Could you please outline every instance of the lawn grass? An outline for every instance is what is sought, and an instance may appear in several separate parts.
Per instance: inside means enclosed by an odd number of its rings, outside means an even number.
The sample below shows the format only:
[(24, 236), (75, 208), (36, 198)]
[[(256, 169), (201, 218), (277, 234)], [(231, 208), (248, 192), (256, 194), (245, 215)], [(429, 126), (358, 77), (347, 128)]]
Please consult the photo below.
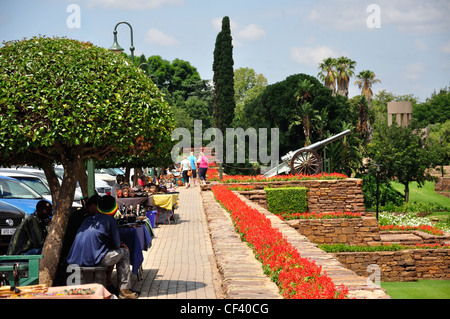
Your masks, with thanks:
[[(444, 196), (435, 192), (434, 189), (434, 182), (428, 181), (419, 189), (417, 182), (411, 182), (409, 185), (409, 190), (410, 192), (409, 197), (409, 201), (412, 202), (433, 203), (438, 204), (445, 206), (450, 207), (450, 198)], [(394, 181), (391, 182), (392, 187), (404, 195), (404, 185)]]
[(416, 282), (381, 282), (381, 287), (386, 290), (386, 293), (394, 299), (450, 299), (450, 280), (419, 280)]

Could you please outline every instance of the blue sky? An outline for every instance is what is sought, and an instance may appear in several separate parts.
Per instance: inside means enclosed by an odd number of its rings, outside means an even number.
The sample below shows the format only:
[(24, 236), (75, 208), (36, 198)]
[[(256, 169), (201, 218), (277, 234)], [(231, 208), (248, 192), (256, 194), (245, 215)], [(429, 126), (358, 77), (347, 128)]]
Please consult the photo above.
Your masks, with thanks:
[[(61, 36), (91, 42), (98, 46), (109, 48), (113, 42), (113, 28), (119, 21), (126, 21), (133, 26), (135, 54), (158, 55), (169, 61), (178, 58), (188, 61), (198, 70), (202, 79), (213, 79), (212, 65), (215, 40), (220, 28), (222, 16), (230, 16), (234, 49), (233, 53), (235, 68), (250, 67), (267, 78), (270, 84), (283, 80), (289, 75), (303, 73), (317, 76), (319, 63), (328, 56), (337, 57), (344, 55), (356, 61), (356, 73), (367, 69), (372, 70), (381, 81), (372, 88), (375, 93), (384, 89), (397, 95), (413, 94), (423, 101), (436, 90), (449, 86), (450, 58), (450, 0), (444, 0), (259, 0), (42, 0), (0, 0), (0, 42), (38, 35)], [(130, 32), (126, 25), (119, 25), (118, 30), (118, 42), (129, 54)], [(350, 97), (360, 93), (352, 78), (350, 88)]]

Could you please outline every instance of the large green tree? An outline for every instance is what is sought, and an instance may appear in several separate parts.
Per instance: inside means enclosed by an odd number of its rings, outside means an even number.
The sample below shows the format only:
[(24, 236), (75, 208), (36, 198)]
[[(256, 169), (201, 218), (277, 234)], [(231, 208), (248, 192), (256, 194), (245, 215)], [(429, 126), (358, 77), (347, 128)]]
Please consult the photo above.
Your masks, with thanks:
[(246, 126), (247, 122), (244, 116), (243, 111), (245, 104), (256, 98), (260, 94), (264, 91), (265, 88), (268, 84), (268, 82), (264, 75), (256, 73), (254, 69), (248, 68), (239, 68), (234, 71), (234, 86), (236, 107), (235, 112), (234, 122), (237, 125)]
[(222, 20), (222, 28), (217, 36), (214, 50), (213, 71), (214, 72), (213, 79), (214, 88), (213, 89), (214, 120), (215, 126), (224, 132), (227, 127), (231, 127), (234, 116), (234, 111), (236, 106), (234, 88), (233, 51), (232, 40), (229, 17), (225, 16)]
[(382, 125), (375, 130), (372, 141), (368, 146), (368, 154), (372, 162), (376, 164), (381, 164), (381, 171), (384, 176), (391, 179), (397, 179), (400, 183), (404, 185), (405, 201), (409, 202), (409, 182), (416, 181), (420, 187), (427, 180), (431, 178), (427, 173), (427, 169), (430, 168), (432, 163), (436, 163), (435, 153), (431, 151), (428, 139), (424, 137), (422, 131), (415, 129), (411, 124), (407, 127), (400, 127), (395, 123), (389, 127), (387, 124)]
[(434, 92), (429, 99), (428, 97), (424, 103), (419, 103), (413, 106), (413, 118), (420, 123), (420, 125), (424, 127), (430, 124), (443, 123), (450, 119), (450, 88), (447, 87)]
[[(143, 152), (164, 153), (171, 144), (171, 135), (174, 125), (169, 106), (153, 82), (127, 59), (91, 44), (64, 38), (32, 37), (34, 38), (7, 42), (0, 49), (0, 149), (0, 157), (3, 165), (26, 164), (41, 167), (45, 172), (52, 194), (54, 216), (43, 250), (44, 259), (41, 263), (40, 282), (51, 285), (56, 273), (64, 234), (77, 182), (85, 172), (83, 165), (87, 159), (101, 160), (112, 154), (139, 154)], [(60, 186), (54, 170), (54, 164), (63, 164), (64, 176)]]
[[(345, 97), (338, 95), (332, 97), (332, 91), (327, 88), (314, 77), (304, 74), (296, 74), (288, 77), (284, 80), (267, 86), (263, 92), (256, 98), (244, 106), (244, 115), (248, 121), (250, 127), (259, 128), (279, 128), (279, 137), (280, 155), (282, 156), (288, 152), (298, 149), (304, 146), (305, 140), (303, 129), (293, 124), (301, 116), (299, 105), (306, 101), (310, 103), (312, 108), (315, 112), (314, 119), (318, 120), (319, 116), (322, 123), (313, 122), (310, 138), (311, 142), (315, 142), (330, 134), (336, 134), (342, 131), (342, 122), (351, 123), (356, 126), (358, 119), (358, 113), (354, 110)], [(307, 93), (301, 88), (301, 82), (308, 88)]]

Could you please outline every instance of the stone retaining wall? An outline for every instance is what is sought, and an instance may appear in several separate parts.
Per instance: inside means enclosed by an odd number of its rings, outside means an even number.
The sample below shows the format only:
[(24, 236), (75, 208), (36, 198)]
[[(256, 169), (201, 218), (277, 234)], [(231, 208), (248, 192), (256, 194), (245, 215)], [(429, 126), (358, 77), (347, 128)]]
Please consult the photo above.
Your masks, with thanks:
[(330, 219), (299, 219), (286, 221), (289, 225), (297, 230), (301, 234), (305, 236), (314, 243), (321, 244), (335, 244), (342, 243), (352, 245), (372, 246), (380, 244), (380, 234), (376, 218), (370, 217), (364, 217), (360, 218)]
[(419, 279), (431, 279), (450, 280), (450, 250), (446, 249), (416, 249), (414, 250), (374, 252), (352, 252), (334, 253), (333, 256), (349, 269), (362, 276), (367, 276), (371, 274), (368, 271), (369, 265), (376, 264), (380, 269), (381, 281), (416, 281)]
[[(308, 211), (316, 213), (331, 212), (352, 212), (365, 213), (364, 200), (362, 189), (363, 183), (362, 179), (349, 178), (338, 180), (306, 180), (294, 181), (272, 182), (245, 183), (233, 184), (225, 184), (228, 185), (251, 185), (256, 188), (251, 191), (244, 191), (239, 193), (250, 199), (267, 209), (267, 204), (266, 195), (264, 191), (264, 187), (304, 187), (308, 188), (307, 195)], [(203, 185), (202, 189), (206, 190), (210, 189), (210, 186)]]

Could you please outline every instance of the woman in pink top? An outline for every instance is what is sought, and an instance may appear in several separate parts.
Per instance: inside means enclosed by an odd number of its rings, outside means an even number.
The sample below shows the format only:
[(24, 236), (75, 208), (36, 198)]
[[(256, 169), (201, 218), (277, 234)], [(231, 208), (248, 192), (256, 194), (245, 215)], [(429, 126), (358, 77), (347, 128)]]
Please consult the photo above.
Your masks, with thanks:
[(203, 152), (201, 152), (197, 162), (199, 165), (198, 164), (199, 170), (199, 175), (202, 184), (206, 184), (206, 174), (208, 167), (208, 158), (205, 156), (204, 156)]

